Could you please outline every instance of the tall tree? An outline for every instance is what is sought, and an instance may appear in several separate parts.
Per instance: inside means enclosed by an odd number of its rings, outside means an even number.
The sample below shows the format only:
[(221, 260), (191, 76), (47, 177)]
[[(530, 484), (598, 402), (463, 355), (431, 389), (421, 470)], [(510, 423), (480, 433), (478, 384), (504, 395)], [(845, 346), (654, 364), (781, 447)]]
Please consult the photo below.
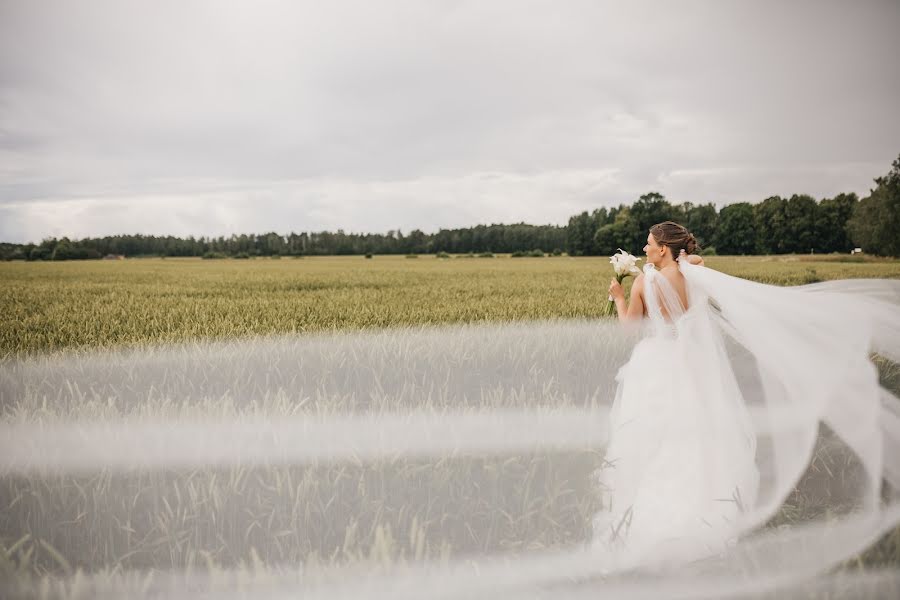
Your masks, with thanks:
[(803, 194), (799, 195), (795, 194), (786, 202), (784, 211), (785, 219), (785, 230), (786, 237), (783, 250), (787, 252), (806, 253), (816, 250), (821, 251), (821, 247), (816, 247), (815, 227), (817, 218), (817, 203), (811, 196)]
[(680, 222), (695, 236), (700, 246), (703, 247), (711, 245), (715, 234), (719, 215), (713, 203), (696, 205), (687, 202), (675, 208), (679, 209), (682, 214)]
[(651, 192), (641, 196), (630, 208), (630, 216), (634, 223), (635, 231), (633, 241), (629, 244), (630, 248), (642, 248), (646, 242), (646, 236), (651, 226), (660, 222), (677, 219), (679, 211), (668, 202), (663, 195), (656, 192)]
[(850, 238), (847, 227), (858, 202), (858, 198), (854, 192), (849, 194), (840, 194), (834, 198), (821, 200), (818, 207), (815, 229), (816, 247), (821, 248), (821, 252), (839, 252), (844, 253), (848, 252), (854, 247)]
[(849, 229), (852, 240), (867, 252), (888, 256), (900, 256), (900, 155), (892, 164), (892, 169), (887, 175), (875, 179), (876, 188), (870, 191), (870, 195), (860, 201), (849, 224)]
[(593, 222), (588, 212), (586, 211), (569, 218), (567, 230), (567, 241), (566, 245), (568, 253), (573, 256), (580, 256), (589, 254), (592, 249), (594, 232), (593, 227)]
[(756, 251), (761, 254), (774, 254), (787, 252), (786, 246), (788, 231), (786, 209), (787, 202), (779, 196), (772, 196), (753, 206), (753, 224), (756, 229), (756, 240), (757, 244)]
[(594, 210), (591, 214), (591, 223), (590, 227), (588, 249), (586, 253), (590, 255), (597, 255), (601, 254), (600, 250), (596, 242), (596, 232), (609, 221), (609, 214), (607, 208), (603, 207)]
[(757, 243), (757, 238), (754, 223), (754, 205), (744, 202), (727, 205), (720, 210), (719, 214), (717, 230), (713, 240), (718, 254), (733, 254), (742, 255), (755, 253)]
[(631, 253), (637, 254), (644, 244), (646, 233), (644, 233), (639, 246), (635, 242), (641, 236), (637, 226), (637, 222), (631, 216), (630, 207), (620, 207), (616, 212), (614, 221), (603, 226), (596, 231), (594, 242), (599, 255), (613, 255), (619, 248)]

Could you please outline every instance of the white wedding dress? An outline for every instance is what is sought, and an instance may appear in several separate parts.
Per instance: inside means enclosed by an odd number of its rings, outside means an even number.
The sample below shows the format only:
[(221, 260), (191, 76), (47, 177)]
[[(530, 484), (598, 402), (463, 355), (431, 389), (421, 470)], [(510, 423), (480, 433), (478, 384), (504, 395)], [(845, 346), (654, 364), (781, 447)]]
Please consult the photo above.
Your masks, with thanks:
[(708, 302), (692, 289), (687, 310), (667, 279), (650, 264), (644, 266), (648, 334), (637, 344), (628, 363), (617, 374), (618, 389), (610, 416), (610, 441), (605, 458), (607, 466), (598, 474), (609, 505), (594, 517), (594, 543), (612, 548), (624, 563), (646, 559), (649, 552), (659, 557), (697, 558), (722, 551), (721, 545), (732, 538), (741, 508), (755, 501), (759, 475), (755, 462), (756, 438), (738, 386), (728, 364), (721, 338), (715, 335)]
[[(742, 537), (764, 524), (780, 509), (808, 465), (823, 423), (854, 456), (855, 477), (846, 483), (829, 481), (832, 490), (843, 485), (847, 512), (871, 519), (842, 534), (817, 529), (804, 540), (819, 539), (828, 551), (872, 535), (873, 516), (881, 513), (882, 476), (897, 489), (898, 473), (884, 461), (885, 453), (896, 452), (898, 421), (895, 398), (882, 389), (868, 353), (878, 351), (896, 363), (900, 323), (897, 308), (900, 284), (881, 280), (841, 281), (789, 288), (753, 283), (700, 266), (678, 263), (687, 285), (687, 310), (666, 278), (651, 265), (644, 266), (646, 317), (642, 324), (646, 332), (616, 376), (617, 392), (611, 408), (605, 466), (596, 473), (604, 507), (593, 516), (592, 549), (607, 553), (612, 568), (690, 561), (712, 557), (724, 558)], [(744, 565), (750, 552), (756, 561), (775, 560), (787, 543), (738, 544)], [(879, 423), (890, 435), (878, 436)]]

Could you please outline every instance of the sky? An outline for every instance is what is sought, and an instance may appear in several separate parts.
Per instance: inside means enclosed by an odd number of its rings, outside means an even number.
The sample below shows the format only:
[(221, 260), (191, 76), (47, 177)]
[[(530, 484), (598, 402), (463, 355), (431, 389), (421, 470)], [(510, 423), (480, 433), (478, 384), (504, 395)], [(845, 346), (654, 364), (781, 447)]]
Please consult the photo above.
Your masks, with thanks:
[(805, 192), (819, 199), (850, 191), (864, 197), (900, 153), (900, 35), (900, 3), (895, 0), (607, 2), (601, 1), (209, 1), (86, 1), (0, 0), (0, 241), (21, 243), (51, 236), (84, 237), (135, 233), (186, 236), (344, 229), (348, 232), (425, 231), (494, 223), (563, 224), (580, 211), (632, 202), (649, 191), (661, 192), (669, 201), (723, 204)]

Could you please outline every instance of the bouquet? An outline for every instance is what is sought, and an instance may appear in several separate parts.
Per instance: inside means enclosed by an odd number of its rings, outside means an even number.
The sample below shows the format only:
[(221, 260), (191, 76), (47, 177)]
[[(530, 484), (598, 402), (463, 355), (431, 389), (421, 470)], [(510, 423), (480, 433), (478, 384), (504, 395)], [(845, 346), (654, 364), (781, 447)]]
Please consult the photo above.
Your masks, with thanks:
[[(617, 282), (621, 284), (627, 276), (640, 273), (640, 269), (635, 265), (639, 259), (619, 248), (617, 253), (610, 257), (610, 262), (613, 266)], [(615, 305), (612, 296), (608, 297), (609, 302), (607, 306), (607, 315), (611, 315), (615, 314)]]

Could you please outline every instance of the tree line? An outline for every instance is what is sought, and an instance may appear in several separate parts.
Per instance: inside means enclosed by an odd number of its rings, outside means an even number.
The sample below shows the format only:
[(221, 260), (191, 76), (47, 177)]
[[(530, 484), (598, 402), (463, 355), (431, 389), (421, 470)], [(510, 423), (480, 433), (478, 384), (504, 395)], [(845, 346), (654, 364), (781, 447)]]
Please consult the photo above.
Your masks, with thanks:
[(775, 195), (756, 203), (743, 202), (726, 205), (718, 211), (714, 204), (671, 203), (661, 194), (651, 191), (629, 205), (585, 211), (570, 218), (567, 225), (494, 224), (454, 229), (443, 229), (430, 235), (417, 229), (406, 234), (396, 229), (383, 234), (332, 232), (273, 233), (181, 238), (170, 236), (120, 235), (77, 240), (48, 238), (37, 244), (0, 244), (0, 258), (7, 260), (63, 260), (100, 258), (107, 255), (146, 256), (192, 256), (221, 257), (458, 253), (566, 252), (572, 256), (610, 255), (620, 248), (636, 254), (643, 248), (650, 226), (669, 219), (683, 224), (696, 236), (702, 252), (722, 254), (845, 253), (858, 246), (875, 255), (900, 256), (900, 156), (886, 176), (875, 179), (876, 187), (861, 201), (853, 192), (819, 200), (803, 193), (784, 198)]
[(818, 200), (806, 194), (796, 194), (786, 198), (771, 196), (758, 203), (744, 202), (729, 204), (717, 211), (714, 204), (671, 204), (659, 193), (652, 192), (644, 195), (631, 205), (597, 209), (570, 217), (567, 228), (567, 251), (574, 255), (610, 255), (619, 247), (635, 254), (643, 248), (649, 228), (656, 223), (669, 220), (684, 224), (696, 237), (702, 252), (734, 255), (804, 253), (843, 253), (859, 247), (868, 253), (885, 256), (900, 256), (900, 156), (887, 175), (874, 179), (876, 186), (862, 201), (852, 192)]
[(213, 237), (195, 237), (181, 238), (170, 236), (122, 235), (76, 240), (49, 238), (38, 244), (1, 244), (0, 249), (6, 259), (57, 260), (100, 258), (106, 255), (185, 257), (192, 256), (223, 257), (349, 255), (380, 254), (403, 254), (491, 252), (510, 253), (526, 249), (563, 249), (566, 244), (566, 226), (532, 225), (521, 223), (510, 225), (479, 225), (471, 228), (445, 229), (431, 235), (416, 229), (405, 235), (401, 230), (391, 230), (384, 234), (365, 234), (327, 231), (294, 233), (283, 235), (274, 232)]
[(727, 205), (718, 211), (713, 204), (671, 204), (660, 194), (652, 192), (641, 196), (634, 204), (608, 209), (602, 208), (571, 217), (567, 228), (569, 252), (576, 255), (608, 255), (620, 247), (634, 253), (643, 248), (649, 228), (656, 223), (669, 220), (684, 224), (696, 237), (702, 252), (725, 254), (761, 254), (849, 252), (855, 245), (847, 226), (859, 201), (855, 194), (843, 194), (817, 201), (809, 195), (798, 194), (786, 199), (779, 196), (772, 196), (756, 204), (744, 202)]

